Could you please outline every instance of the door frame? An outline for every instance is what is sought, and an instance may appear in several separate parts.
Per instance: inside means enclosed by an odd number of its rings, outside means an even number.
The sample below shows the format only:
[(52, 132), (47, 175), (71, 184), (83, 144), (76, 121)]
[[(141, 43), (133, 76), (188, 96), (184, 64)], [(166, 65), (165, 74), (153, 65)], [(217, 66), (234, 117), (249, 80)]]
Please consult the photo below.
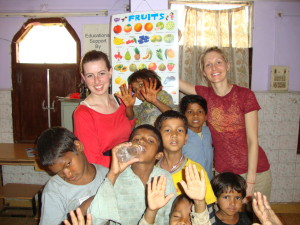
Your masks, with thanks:
[[(68, 22), (65, 18), (35, 18), (27, 20), (13, 38), (11, 46), (12, 51), (11, 55), (12, 69), (12, 84), (13, 88), (12, 93), (12, 107), (13, 129), (13, 133), (14, 143), (19, 143), (21, 139), (21, 134), (20, 123), (21, 125), (20, 117), (20, 113), (19, 105), (20, 103), (18, 86), (17, 61), (17, 56), (19, 44), (19, 40), (25, 36), (30, 30), (34, 26), (38, 24), (52, 24), (63, 23), (70, 34), (76, 42), (77, 54), (76, 59), (76, 63), (79, 69), (81, 57), (81, 42), (77, 34), (73, 28)], [(80, 84), (80, 74), (74, 78), (76, 79), (76, 84)]]

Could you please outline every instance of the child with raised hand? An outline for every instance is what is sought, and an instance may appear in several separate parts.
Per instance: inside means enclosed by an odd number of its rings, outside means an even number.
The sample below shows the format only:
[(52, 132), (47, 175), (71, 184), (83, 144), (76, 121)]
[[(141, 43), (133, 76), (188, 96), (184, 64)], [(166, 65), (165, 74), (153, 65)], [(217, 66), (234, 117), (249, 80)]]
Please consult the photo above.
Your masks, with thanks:
[(188, 138), (188, 123), (186, 117), (181, 113), (177, 111), (169, 110), (160, 115), (155, 122), (155, 126), (161, 133), (163, 141), (164, 149), (163, 151), (164, 155), (156, 165), (156, 166), (166, 170), (171, 173), (176, 190), (178, 195), (184, 192), (184, 191), (180, 185), (180, 181), (183, 180), (183, 170), (190, 164), (195, 164), (198, 171), (204, 170), (204, 175), (206, 183), (206, 192), (205, 199), (209, 209), (210, 214), (211, 222), (214, 223), (214, 217), (212, 208), (211, 204), (215, 202), (216, 198), (214, 194), (208, 177), (206, 172), (203, 167), (199, 164), (193, 161), (187, 157), (183, 154), (182, 149)]
[[(135, 126), (146, 124), (154, 125), (155, 120), (161, 113), (175, 108), (175, 106), (171, 95), (162, 89), (162, 85), (158, 75), (154, 71), (147, 69), (143, 69), (135, 72), (128, 77), (128, 87), (124, 84), (120, 86), (120, 93), (115, 93), (116, 96), (121, 99), (126, 106), (126, 114), (129, 119), (136, 118)], [(136, 97), (143, 102), (139, 105), (134, 107)], [(134, 93), (132, 96), (132, 91)]]
[[(266, 196), (261, 194), (260, 192), (256, 192), (255, 191), (254, 196), (252, 203), (253, 208), (254, 212), (260, 221), (262, 225), (282, 225), (282, 223), (277, 216), (270, 206)], [(258, 225), (256, 222), (255, 225)]]
[(183, 147), (183, 154), (203, 166), (206, 171), (208, 175), (210, 180), (211, 180), (213, 176), (212, 172), (213, 168), (213, 152), (212, 139), (210, 131), (208, 127), (203, 125), (206, 121), (207, 115), (207, 103), (205, 99), (198, 95), (185, 95), (181, 100), (179, 106), (180, 112), (187, 117), (188, 125), (188, 139), (186, 143)]
[[(191, 164), (186, 167), (185, 172), (186, 181), (180, 181), (184, 189), (186, 194), (182, 194), (177, 197), (174, 202), (171, 210), (170, 215), (169, 225), (189, 224), (198, 225), (210, 225), (209, 216), (206, 206), (205, 199), (206, 186), (205, 181), (204, 172), (202, 169), (199, 175), (196, 165)], [(156, 211), (161, 207), (168, 201), (168, 197), (165, 197), (165, 184), (164, 180), (160, 178), (157, 182), (153, 182), (152, 184), (148, 184), (147, 191), (147, 198), (148, 206), (146, 212), (139, 225), (144, 225), (153, 224), (156, 216)]]
[[(88, 210), (88, 212), (92, 214), (93, 222), (95, 224), (105, 224), (107, 220), (111, 224), (134, 225), (138, 224), (146, 210), (146, 193), (145, 186), (156, 176), (164, 176), (166, 179), (166, 195), (171, 195), (171, 199), (167, 204), (158, 210), (156, 219), (156, 223), (160, 225), (168, 225), (169, 213), (171, 209), (172, 203), (175, 197), (172, 197), (177, 194), (170, 174), (164, 170), (154, 166), (156, 162), (161, 156), (163, 148), (163, 144), (160, 132), (152, 126), (145, 124), (134, 129), (129, 140), (133, 143), (126, 143), (120, 144), (112, 149), (112, 162), (111, 167), (104, 182), (101, 184)], [(117, 155), (118, 149), (123, 146), (129, 146), (132, 144), (137, 144), (141, 146), (143, 150), (137, 158), (125, 163), (118, 160)]]
[(245, 212), (241, 212), (243, 204), (243, 200), (246, 195), (247, 184), (244, 178), (240, 175), (229, 172), (225, 172), (220, 174), (219, 174), (212, 179), (211, 183), (215, 194), (217, 198), (217, 204), (219, 209), (216, 213), (216, 219), (217, 225), (225, 225), (229, 224), (240, 225), (252, 225), (252, 223)]
[(89, 214), (87, 215), (87, 219), (85, 223), (85, 219), (82, 213), (80, 208), (77, 208), (76, 211), (76, 216), (74, 211), (70, 211), (70, 215), (72, 224), (67, 220), (64, 220), (64, 224), (67, 225), (92, 225), (92, 219), (91, 214)]

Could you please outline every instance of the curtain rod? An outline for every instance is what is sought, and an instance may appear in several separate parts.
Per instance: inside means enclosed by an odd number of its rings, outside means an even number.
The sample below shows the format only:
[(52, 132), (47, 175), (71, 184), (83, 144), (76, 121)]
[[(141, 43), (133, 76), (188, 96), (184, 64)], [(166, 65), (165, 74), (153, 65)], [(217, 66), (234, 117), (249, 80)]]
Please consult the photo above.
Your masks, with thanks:
[(249, 5), (253, 3), (253, 1), (229, 1), (225, 2), (221, 1), (170, 1), (170, 4), (215, 4), (232, 5)]
[(37, 17), (41, 18), (50, 17), (70, 17), (89, 16), (106, 16), (108, 15), (108, 11), (106, 10), (99, 10), (101, 11), (87, 12), (0, 12), (0, 17)]

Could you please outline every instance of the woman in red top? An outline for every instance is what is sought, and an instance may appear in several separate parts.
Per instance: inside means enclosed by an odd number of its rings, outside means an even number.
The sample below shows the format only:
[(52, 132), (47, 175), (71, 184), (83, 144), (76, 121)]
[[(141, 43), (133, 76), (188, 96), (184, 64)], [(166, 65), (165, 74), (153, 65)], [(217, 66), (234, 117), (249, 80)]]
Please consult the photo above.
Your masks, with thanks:
[(110, 167), (111, 157), (110, 150), (117, 144), (127, 141), (133, 128), (134, 122), (129, 120), (126, 116), (126, 107), (121, 101), (120, 105), (115, 98), (109, 92), (109, 88), (113, 70), (106, 54), (102, 52), (93, 50), (86, 53), (82, 59), (80, 68), (82, 77), (90, 91), (90, 95), (83, 101), (79, 105), (74, 112), (74, 133), (84, 145), (85, 149), (84, 152), (89, 162), (102, 165), (106, 167)]
[(218, 173), (227, 172), (231, 172), (242, 175), (247, 180), (247, 196), (252, 196), (254, 191), (259, 191), (268, 197), (270, 197), (272, 179), (268, 160), (265, 153), (258, 143), (258, 111), (260, 107), (253, 92), (249, 89), (245, 88), (229, 83), (227, 76), (227, 72), (230, 68), (230, 64), (222, 50), (216, 47), (212, 47), (205, 51), (200, 60), (200, 65), (202, 73), (210, 83), (211, 87), (207, 87), (198, 85), (192, 85), (181, 80), (179, 86), (182, 92), (186, 94), (197, 94), (206, 99), (208, 108), (207, 123), (210, 129), (212, 136), (214, 148), (214, 157), (215, 169)]

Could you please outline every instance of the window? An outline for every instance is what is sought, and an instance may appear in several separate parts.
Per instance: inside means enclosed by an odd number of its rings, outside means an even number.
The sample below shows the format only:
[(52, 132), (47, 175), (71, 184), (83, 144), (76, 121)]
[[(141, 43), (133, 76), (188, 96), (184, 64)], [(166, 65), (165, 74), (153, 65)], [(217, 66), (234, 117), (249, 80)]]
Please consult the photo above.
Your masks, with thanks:
[(23, 38), (19, 42), (18, 63), (56, 63), (58, 64), (63, 63), (76, 63), (77, 57), (76, 46), (76, 42), (69, 32), (65, 27), (63, 23), (59, 23), (57, 24), (40, 24), (32, 26)]

